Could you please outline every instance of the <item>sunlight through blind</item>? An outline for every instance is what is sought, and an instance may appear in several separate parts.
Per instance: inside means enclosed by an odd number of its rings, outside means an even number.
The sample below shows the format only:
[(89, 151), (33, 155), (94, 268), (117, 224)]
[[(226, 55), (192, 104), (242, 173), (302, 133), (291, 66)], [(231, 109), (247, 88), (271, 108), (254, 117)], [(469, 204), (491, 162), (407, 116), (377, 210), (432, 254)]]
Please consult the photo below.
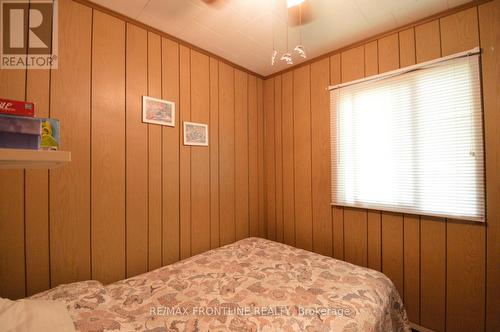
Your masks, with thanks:
[(485, 220), (484, 160), (479, 55), (470, 55), (433, 64), (401, 74), (364, 81), (331, 90), (332, 194), (332, 204), (339, 205), (478, 221)]

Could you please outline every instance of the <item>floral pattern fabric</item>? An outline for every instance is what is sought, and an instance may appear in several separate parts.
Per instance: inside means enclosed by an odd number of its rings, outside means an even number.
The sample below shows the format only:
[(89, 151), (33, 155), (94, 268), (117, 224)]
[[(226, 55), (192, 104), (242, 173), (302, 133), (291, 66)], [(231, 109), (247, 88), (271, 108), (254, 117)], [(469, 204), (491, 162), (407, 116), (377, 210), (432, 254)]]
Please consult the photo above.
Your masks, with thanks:
[(406, 313), (399, 295), (391, 281), (382, 273), (279, 243), (258, 238), (248, 238), (237, 242), (140, 275), (105, 286), (94, 280), (59, 286), (31, 297), (40, 299), (64, 301), (74, 322), (76, 330), (84, 332), (113, 331), (147, 331), (154, 332), (187, 331), (362, 331), (410, 331)]

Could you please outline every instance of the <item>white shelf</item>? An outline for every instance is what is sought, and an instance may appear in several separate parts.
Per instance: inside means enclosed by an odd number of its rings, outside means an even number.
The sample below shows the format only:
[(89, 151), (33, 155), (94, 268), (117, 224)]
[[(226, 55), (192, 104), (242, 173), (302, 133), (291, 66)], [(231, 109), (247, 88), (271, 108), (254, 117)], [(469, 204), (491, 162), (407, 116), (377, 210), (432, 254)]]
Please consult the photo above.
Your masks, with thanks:
[(57, 167), (71, 161), (71, 152), (65, 151), (51, 151), (39, 150), (17, 149), (6, 149), (0, 148), (0, 169), (48, 169)]

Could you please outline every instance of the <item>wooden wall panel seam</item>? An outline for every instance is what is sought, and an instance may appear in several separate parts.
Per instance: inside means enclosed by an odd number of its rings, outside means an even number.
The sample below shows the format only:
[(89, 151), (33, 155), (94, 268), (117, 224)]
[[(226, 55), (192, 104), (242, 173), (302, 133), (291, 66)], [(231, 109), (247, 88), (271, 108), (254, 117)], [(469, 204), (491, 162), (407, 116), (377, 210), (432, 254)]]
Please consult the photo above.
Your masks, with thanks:
[(247, 153), (247, 163), (248, 167), (247, 178), (246, 184), (248, 189), (247, 203), (246, 203), (248, 207), (247, 212), (247, 221), (248, 219), (247, 227), (247, 231), (248, 237), (251, 237), (251, 232), (250, 203), (250, 175), (249, 177), (250, 171), (250, 135), (249, 131), (250, 121), (249, 117), (250, 111), (249, 98), (250, 100), (250, 88), (249, 75), (246, 75), (246, 110), (247, 108), (246, 121), (247, 125), (246, 127), (247, 147), (246, 145)]
[[(335, 257), (335, 249), (334, 238), (335, 240), (334, 234), (335, 230), (333, 220), (333, 207), (330, 203), (331, 218), (330, 219), (332, 229), (331, 236), (331, 250), (332, 254), (331, 257)], [(328, 57), (328, 62), (329, 84), (332, 85), (333, 83), (331, 79), (332, 77), (332, 66), (331, 64), (332, 60), (332, 56)], [(331, 106), (329, 103), (329, 115), (331, 119)], [(331, 178), (330, 179), (330, 185), (331, 185), (333, 176), (334, 175), (330, 174)], [(330, 193), (330, 199), (328, 200), (332, 201), (331, 196), (331, 191)], [(329, 100), (330, 98), (330, 90), (329, 92)], [(332, 191), (333, 190), (332, 186), (330, 189)], [(330, 155), (331, 153), (331, 146), (330, 148)], [(331, 154), (329, 157), (331, 161)], [(331, 138), (331, 132), (330, 134), (330, 140)]]
[[(444, 288), (445, 286), (444, 295), (444, 330), (447, 331), (447, 323), (448, 323), (446, 318), (448, 309), (448, 218), (445, 219), (444, 230), (444, 267), (445, 265), (444, 274)], [(443, 54), (443, 44), (441, 40), (441, 54)], [(441, 19), (440, 22), (439, 27), (439, 31), (441, 34)]]
[(296, 157), (295, 149), (296, 145), (295, 138), (295, 130), (296, 126), (295, 121), (295, 110), (296, 112), (295, 103), (295, 71), (292, 71), (292, 99), (291, 103), (292, 107), (292, 123), (293, 127), (292, 128), (293, 148), (294, 150), (292, 162), (293, 162), (292, 172), (293, 176), (293, 206), (294, 210), (293, 214), (294, 218), (294, 246), (296, 246), (297, 240), (297, 226), (296, 205), (296, 201), (297, 201), (295, 193), (295, 187), (296, 183), (295, 176), (296, 178), (295, 163), (295, 155)]
[[(189, 239), (190, 237), (189, 246), (189, 256), (191, 256), (193, 250), (192, 249), (193, 240), (192, 237), (193, 234), (192, 229), (192, 212), (193, 208), (192, 199), (193, 190), (192, 189), (193, 185), (192, 181), (193, 177), (192, 152), (193, 148), (189, 146), (189, 161), (190, 165), (189, 176), (189, 185), (190, 189), (189, 194), (189, 207), (190, 211), (189, 224)], [(189, 83), (190, 117), (189, 121), (193, 121), (193, 103), (192, 99), (193, 95), (192, 82), (192, 74), (193, 70), (192, 61), (192, 52), (189, 48)], [(184, 132), (183, 135), (184, 138)]]
[[(164, 183), (164, 169), (163, 165), (164, 161), (164, 132), (162, 127), (160, 127), (160, 174), (160, 190), (161, 196), (160, 200), (161, 204), (160, 219), (160, 235), (161, 233), (160, 242), (160, 258), (161, 266), (165, 265), (164, 264), (164, 243), (163, 239), (164, 229)], [(161, 35), (160, 38), (160, 85), (160, 99), (164, 99), (163, 96), (163, 41)]]
[[(236, 127), (236, 117), (234, 113), (233, 115), (233, 138), (234, 142), (233, 147), (233, 158), (232, 162), (234, 171), (233, 192), (233, 205), (234, 207), (233, 212), (234, 234), (234, 239), (238, 238), (237, 237), (236, 222), (236, 166), (236, 141), (235, 143), (236, 137), (235, 129)], [(236, 77), (235, 79), (236, 74), (236, 70), (232, 69), (233, 81), (233, 112), (235, 112), (236, 104), (236, 95), (235, 91)]]
[[(221, 242), (221, 237), (220, 216), (221, 204), (220, 193), (221, 189), (220, 182), (220, 177), (221, 179), (220, 172), (221, 159), (220, 156), (220, 146), (217, 148), (219, 149), (218, 160), (218, 182), (219, 180), (218, 193), (219, 199), (218, 199), (219, 221), (219, 232), (218, 236), (219, 240), (219, 246)], [(219, 61), (216, 62), (218, 63), (217, 68), (218, 86), (217, 90), (218, 98), (217, 102), (218, 114), (218, 121), (219, 131), (218, 140), (220, 144), (220, 90), (220, 65)]]
[(124, 86), (125, 92), (124, 91), (125, 99), (124, 105), (125, 107), (125, 132), (124, 130), (125, 150), (124, 154), (125, 156), (125, 191), (124, 196), (125, 202), (124, 215), (125, 219), (124, 232), (125, 243), (124, 247), (125, 251), (125, 265), (124, 263), (125, 271), (125, 277), (128, 277), (128, 246), (127, 242), (128, 230), (128, 221), (127, 223), (128, 215), (128, 202), (127, 187), (128, 189), (127, 173), (128, 169), (127, 164), (128, 151), (127, 136), (127, 97), (128, 93), (127, 88), (127, 74), (128, 36), (128, 30), (129, 24), (125, 21), (125, 82)]
[(92, 234), (93, 230), (92, 223), (92, 211), (93, 207), (92, 200), (92, 142), (93, 144), (92, 136), (92, 132), (93, 114), (92, 110), (93, 100), (92, 88), (93, 74), (93, 51), (94, 45), (93, 41), (94, 31), (94, 9), (91, 9), (91, 21), (90, 50), (90, 90), (89, 94), (90, 104), (89, 121), (90, 119), (89, 128), (89, 152), (90, 156), (89, 161), (89, 192), (90, 190), (89, 199), (90, 200), (89, 207), (90, 212), (89, 225), (89, 229), (90, 233), (89, 238), (89, 254), (90, 260), (89, 264), (90, 270), (90, 278), (94, 280), (93, 267), (93, 261), (92, 263), (93, 251), (92, 244), (93, 238)]
[(312, 141), (313, 130), (312, 111), (312, 93), (311, 74), (312, 68), (310, 65), (308, 74), (309, 78), (309, 130), (310, 134), (309, 141), (310, 174), (311, 178), (310, 187), (311, 199), (310, 203), (311, 215), (311, 251), (314, 251), (314, 212), (314, 208), (313, 201), (314, 203), (313, 178), (313, 164)]

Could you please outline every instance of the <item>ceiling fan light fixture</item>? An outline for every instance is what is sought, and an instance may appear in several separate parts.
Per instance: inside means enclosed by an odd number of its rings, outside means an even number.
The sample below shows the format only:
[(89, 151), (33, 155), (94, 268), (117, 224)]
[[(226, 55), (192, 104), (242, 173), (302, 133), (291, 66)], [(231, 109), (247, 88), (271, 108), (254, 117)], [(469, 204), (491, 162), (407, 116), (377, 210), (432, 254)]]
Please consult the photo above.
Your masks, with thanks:
[(305, 1), (306, 0), (287, 0), (287, 8), (291, 8), (295, 6), (299, 5)]
[(271, 61), (271, 65), (273, 66), (275, 65), (278, 53), (278, 52), (275, 48), (272, 53)]
[(302, 45), (298, 45), (294, 48), (294, 52), (295, 50), (299, 55), (301, 57), (305, 59), (306, 57), (307, 59), (307, 56), (305, 52), (304, 47)]
[(280, 60), (285, 62), (288, 65), (293, 65), (293, 62), (292, 57), (290, 53), (284, 53), (281, 58)]

